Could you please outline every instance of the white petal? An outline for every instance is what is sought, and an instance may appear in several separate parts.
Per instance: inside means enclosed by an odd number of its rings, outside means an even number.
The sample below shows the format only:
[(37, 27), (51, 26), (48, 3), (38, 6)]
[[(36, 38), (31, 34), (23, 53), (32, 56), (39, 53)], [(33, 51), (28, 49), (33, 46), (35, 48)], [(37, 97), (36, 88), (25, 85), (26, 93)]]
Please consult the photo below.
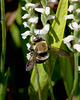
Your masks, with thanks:
[(29, 60), (31, 56), (30, 53), (27, 53), (26, 58), (27, 56), (28, 61)]
[(26, 15), (22, 16), (22, 19), (25, 19), (30, 17), (30, 15), (28, 14), (24, 14)]
[(80, 25), (79, 25), (75, 22), (72, 23), (73, 28), (77, 31), (80, 29)]
[(40, 5), (38, 4), (40, 3), (36, 3), (34, 7), (34, 8)]
[(74, 44), (73, 47), (75, 49), (79, 52), (80, 52), (80, 44)]
[(57, 2), (57, 0), (48, 0), (48, 2)]
[(29, 51), (31, 46), (30, 43), (26, 43), (26, 45), (28, 49)]
[(77, 9), (76, 12), (79, 13), (80, 13), (80, 9)]
[(80, 43), (80, 39), (78, 39), (79, 44)]
[(80, 0), (72, 0), (70, 1), (75, 2), (79, 1), (80, 3)]
[(34, 33), (36, 33), (36, 35), (40, 33), (41, 30), (35, 29), (34, 28)]
[(42, 8), (35, 8), (35, 11), (42, 13), (44, 13), (44, 9)]
[(46, 15), (49, 15), (50, 13), (50, 7), (46, 7), (45, 12)]
[(47, 18), (47, 20), (54, 19), (55, 17), (55, 15), (49, 15)]
[(79, 25), (75, 22), (74, 21), (71, 25), (71, 22), (68, 26), (73, 30), (75, 29), (76, 31), (80, 30), (80, 25)]
[(34, 29), (34, 33), (36, 33), (36, 35), (44, 35), (48, 33), (49, 29), (49, 24), (46, 24), (44, 28), (40, 29)]
[(79, 1), (77, 0), (71, 0), (72, 2), (75, 1)]
[(31, 3), (27, 3), (26, 6), (26, 8), (30, 7), (34, 8), (38, 6), (40, 4), (38, 3), (35, 4)]
[(25, 7), (21, 7), (22, 9), (22, 10), (26, 11)]
[(44, 28), (43, 27), (44, 34), (48, 33), (50, 26), (49, 28), (49, 24), (46, 24)]
[(24, 27), (26, 28), (26, 27), (30, 28), (27, 23), (28, 22), (23, 22)]
[(80, 66), (78, 66), (78, 70), (80, 71)]
[(74, 15), (72, 14), (68, 15), (64, 15), (65, 19), (65, 20), (70, 19), (74, 19)]
[(61, 40), (65, 43), (65, 44), (71, 41), (72, 40), (74, 40), (74, 36), (72, 35), (70, 35), (65, 38)]
[(31, 23), (38, 23), (38, 17), (34, 16), (34, 17), (29, 19), (28, 22)]
[(23, 0), (26, 2), (28, 2), (28, 0)]
[(33, 40), (37, 37), (32, 36), (31, 35), (30, 41), (33, 42)]
[(73, 30), (75, 29), (73, 28), (71, 22), (68, 26)]
[(45, 9), (43, 8), (35, 8), (35, 11), (42, 13), (46, 13), (44, 14), (49, 15), (50, 13), (50, 7), (46, 7)]
[(21, 34), (23, 39), (26, 39), (28, 35), (31, 35), (31, 32), (30, 31), (26, 31), (26, 32)]
[(72, 12), (73, 10), (73, 5), (70, 5), (68, 9), (69, 12)]

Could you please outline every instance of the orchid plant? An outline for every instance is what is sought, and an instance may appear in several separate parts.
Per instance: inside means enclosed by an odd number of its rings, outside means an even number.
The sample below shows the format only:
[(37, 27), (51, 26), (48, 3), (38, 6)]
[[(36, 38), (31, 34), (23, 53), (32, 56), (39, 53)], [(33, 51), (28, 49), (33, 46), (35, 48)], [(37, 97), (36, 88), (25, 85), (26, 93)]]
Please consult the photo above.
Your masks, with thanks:
[[(47, 35), (50, 30), (50, 26), (49, 23), (46, 22), (51, 19), (55, 19), (55, 14), (51, 15), (50, 12), (50, 8), (47, 4), (50, 2), (57, 2), (57, 0), (41, 0), (41, 2), (42, 8), (39, 8), (39, 4), (41, 3), (37, 3), (33, 4), (32, 1), (33, 0), (25, 0), (26, 3), (24, 7), (22, 7), (22, 10), (26, 11), (26, 14), (22, 16), (22, 19), (27, 19), (27, 21), (23, 22), (24, 28), (28, 28), (29, 29), (25, 32), (21, 34), (23, 39), (26, 39), (28, 35), (29, 36), (31, 37), (31, 41), (30, 41), (31, 43), (33, 39), (38, 36), (39, 37), (41, 37), (45, 39), (46, 41), (46, 33)], [(80, 69), (78, 65), (78, 60), (80, 49), (80, 34), (79, 36), (80, 28), (80, 24), (79, 26), (80, 20), (79, 16), (80, 14), (80, 0), (70, 0), (70, 5), (68, 9), (69, 13), (72, 13), (68, 15), (63, 16), (65, 17), (65, 20), (71, 19), (72, 20), (71, 23), (69, 23), (68, 27), (69, 25), (70, 29), (74, 31), (74, 33), (70, 35), (63, 39), (62, 39), (64, 43), (65, 44), (66, 44), (70, 51), (74, 53), (74, 61), (75, 65), (74, 82), (72, 91), (69, 97), (69, 100), (71, 100), (75, 92), (78, 80), (78, 70)], [(36, 28), (36, 24), (37, 24), (39, 19), (37, 14), (34, 12), (38, 12), (41, 13), (41, 21), (43, 25), (43, 28), (42, 29), (38, 29)], [(39, 82), (39, 73), (36, 73), (37, 75), (37, 80), (39, 92), (39, 100), (41, 100), (41, 94)], [(29, 51), (30, 45), (30, 43), (27, 43), (26, 45)], [(27, 57), (28, 61), (30, 57), (30, 53), (28, 53), (26, 57)], [(74, 43), (72, 46), (71, 43), (69, 42), (74, 41)], [(36, 66), (35, 68), (37, 71), (38, 72), (37, 68)]]
[[(26, 36), (31, 36), (31, 43), (33, 39), (33, 38), (38, 37), (36, 36), (41, 37), (45, 38), (45, 35), (49, 32), (50, 26), (47, 22), (48, 20), (56, 18), (55, 17), (55, 13), (54, 15), (50, 15), (50, 7), (47, 7), (47, 3), (52, 2), (56, 2), (56, 0), (47, 0), (45, 6), (44, 5), (42, 1), (43, 8), (39, 8), (39, 3), (34, 4), (32, 3), (30, 2), (32, 1), (25, 0), (26, 2), (25, 7), (21, 7), (23, 8), (21, 9), (26, 11), (26, 14), (22, 16), (22, 19), (27, 19), (27, 22), (23, 22), (24, 28), (26, 28), (26, 27), (30, 29), (25, 32), (21, 34), (23, 39), (26, 39), (28, 37)], [(43, 24), (43, 28), (41, 29), (36, 29), (36, 23), (37, 25), (39, 18), (38, 19), (38, 15), (35, 14), (35, 11), (41, 13), (41, 20)], [(28, 47), (28, 51), (30, 47), (30, 43), (27, 43), (26, 46)], [(27, 58), (29, 61), (29, 56), (30, 58), (29, 54), (31, 53), (27, 54)]]
[[(72, 91), (69, 97), (69, 100), (71, 100), (75, 92), (77, 86), (78, 80), (78, 71), (80, 71), (80, 67), (79, 69), (80, 66), (78, 64), (80, 49), (80, 0), (70, 0), (70, 5), (68, 9), (68, 10), (70, 14), (69, 15), (65, 15), (65, 19), (68, 20), (69, 19), (70, 20), (71, 19), (72, 20), (70, 24), (69, 22), (69, 25), (68, 25), (73, 32), (73, 34), (68, 36), (67, 37), (63, 39), (64, 44), (66, 44), (70, 51), (72, 51), (74, 54), (74, 63), (75, 67), (74, 72), (74, 82)], [(73, 41), (75, 41), (72, 43), (74, 43), (72, 46), (70, 42)]]
[[(55, 13), (54, 15), (50, 15), (50, 7), (46, 5), (50, 2), (57, 2), (57, 0), (47, 0), (45, 3), (43, 0), (41, 1), (42, 7), (43, 5), (43, 8), (39, 8), (39, 4), (41, 3), (38, 3), (33, 4), (32, 1), (33, 0), (25, 0), (26, 2), (25, 7), (22, 7), (22, 10), (26, 11), (26, 14), (22, 16), (22, 19), (27, 19), (27, 23), (26, 20), (24, 23), (23, 21), (24, 28), (28, 27), (26, 28), (30, 29), (25, 32), (21, 34), (23, 39), (26, 39), (28, 35), (29, 36), (31, 37), (31, 43), (33, 39), (37, 37), (40, 37), (45, 38), (46, 41), (46, 33), (47, 35), (50, 29), (50, 26), (47, 22), (48, 20), (56, 18), (55, 17)], [(43, 28), (42, 29), (38, 29), (36, 28), (36, 24), (37, 24), (39, 19), (37, 14), (34, 12), (38, 12), (41, 13), (41, 19), (43, 26)], [(35, 69), (37, 73), (36, 72), (37, 78), (37, 82), (39, 90), (39, 100), (41, 100), (41, 93), (39, 83), (39, 75), (36, 64), (35, 66)], [(30, 43), (27, 43), (26, 45), (29, 51), (30, 47)], [(26, 57), (27, 57), (28, 61), (30, 57), (31, 56), (29, 52)]]

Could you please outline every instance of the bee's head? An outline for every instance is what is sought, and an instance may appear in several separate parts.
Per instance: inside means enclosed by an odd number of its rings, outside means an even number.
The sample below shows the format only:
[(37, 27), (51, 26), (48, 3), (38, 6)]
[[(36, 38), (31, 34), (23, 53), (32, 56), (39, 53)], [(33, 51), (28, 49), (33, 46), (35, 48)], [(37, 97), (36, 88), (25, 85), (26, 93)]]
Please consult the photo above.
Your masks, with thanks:
[(44, 39), (40, 37), (35, 37), (37, 38), (33, 39), (33, 43), (35, 44), (42, 41), (46, 41)]

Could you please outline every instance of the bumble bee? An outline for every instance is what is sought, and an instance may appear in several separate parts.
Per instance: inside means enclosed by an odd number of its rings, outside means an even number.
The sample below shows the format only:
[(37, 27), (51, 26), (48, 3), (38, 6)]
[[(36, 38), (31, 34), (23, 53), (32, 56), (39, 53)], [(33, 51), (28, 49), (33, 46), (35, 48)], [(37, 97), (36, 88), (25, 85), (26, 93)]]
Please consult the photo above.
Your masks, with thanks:
[(37, 63), (42, 63), (46, 61), (49, 57), (49, 55), (48, 50), (52, 50), (53, 51), (58, 55), (62, 57), (68, 57), (71, 55), (69, 53), (61, 49), (55, 47), (51, 48), (52, 47), (48, 45), (46, 41), (42, 38), (38, 38), (40, 37), (37, 38), (32, 41), (32, 43), (30, 49), (30, 54), (31, 56), (26, 65), (26, 71), (32, 70), (30, 69)]

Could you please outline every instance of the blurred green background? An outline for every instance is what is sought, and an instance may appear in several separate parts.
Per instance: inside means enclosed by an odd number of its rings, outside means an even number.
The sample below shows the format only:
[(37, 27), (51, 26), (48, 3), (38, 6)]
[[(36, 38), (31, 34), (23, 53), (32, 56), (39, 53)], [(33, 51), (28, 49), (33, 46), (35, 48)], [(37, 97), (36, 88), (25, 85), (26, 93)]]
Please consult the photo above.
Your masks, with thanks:
[[(10, 65), (10, 75), (9, 77), (7, 91), (6, 96), (6, 100), (39, 100), (37, 99), (31, 98), (32, 94), (34, 96), (36, 92), (32, 88), (30, 85), (30, 78), (32, 71), (28, 72), (25, 71), (25, 67), (27, 62), (26, 55), (29, 51), (27, 49), (26, 44), (29, 40), (29, 37), (25, 40), (22, 39), (21, 34), (22, 33), (26, 31), (27, 29), (24, 28), (22, 24), (23, 21), (21, 17), (25, 14), (25, 11), (23, 11), (22, 12), (21, 7), (25, 5), (25, 2), (21, 0), (7, 0), (5, 1), (6, 19), (7, 36), (6, 53), (6, 57), (5, 72)], [(51, 81), (53, 88), (54, 100), (66, 100), (68, 97), (70, 93), (72, 88), (74, 75), (73, 74), (74, 69), (73, 54), (68, 50), (64, 44), (63, 45), (62, 43), (61, 48), (67, 51), (71, 54), (71, 58), (61, 58), (57, 57), (57, 58), (53, 73), (52, 74), (52, 79), (51, 77), (52, 83)], [(65, 31), (65, 36), (69, 35), (71, 33), (70, 29), (66, 26)], [(1, 33), (1, 26), (0, 29), (0, 55), (1, 53), (1, 46), (2, 42)], [(49, 89), (47, 95), (47, 100), (51, 100), (51, 94)], [(79, 95), (80, 91), (79, 90), (80, 86), (80, 82), (76, 92), (76, 95)], [(57, 5), (55, 9), (53, 7), (54, 12), (56, 12)], [(80, 100), (79, 97), (77, 97), (77, 100)], [(33, 93), (29, 95), (30, 92), (32, 92)], [(45, 99), (43, 100), (46, 100), (46, 96)], [(69, 23), (68, 21), (67, 23)], [(46, 86), (45, 88), (47, 88)], [(44, 92), (43, 94), (45, 94)]]

